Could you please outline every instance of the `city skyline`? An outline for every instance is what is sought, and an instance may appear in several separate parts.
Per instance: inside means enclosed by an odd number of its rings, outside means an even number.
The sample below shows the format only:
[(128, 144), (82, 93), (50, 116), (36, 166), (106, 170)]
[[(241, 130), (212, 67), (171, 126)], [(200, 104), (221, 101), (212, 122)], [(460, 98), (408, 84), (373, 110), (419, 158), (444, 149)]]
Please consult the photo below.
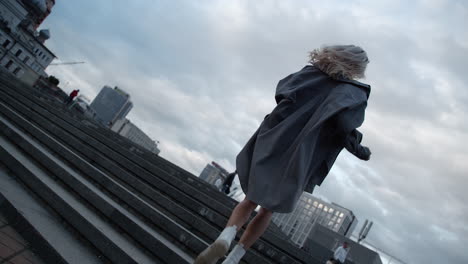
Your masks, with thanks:
[(363, 164), (344, 151), (324, 183), (314, 194), (349, 208), (361, 219), (371, 219), (375, 223), (367, 240), (409, 263), (467, 262), (468, 257), (464, 249), (468, 235), (463, 219), (468, 219), (468, 209), (464, 202), (468, 197), (464, 190), (468, 174), (466, 148), (462, 145), (468, 138), (468, 128), (464, 119), (468, 111), (466, 104), (468, 96), (463, 84), (468, 81), (463, 71), (467, 62), (468, 40), (461, 25), (466, 24), (468, 9), (464, 1), (434, 1), (398, 1), (362, 1), (314, 3), (307, 1), (274, 1), (270, 2), (216, 1), (189, 2), (141, 1), (131, 3), (124, 1), (82, 1), (75, 3), (58, 0), (51, 14), (39, 29), (49, 28), (52, 36), (47, 44), (62, 61), (86, 60), (87, 64), (49, 68), (47, 72), (70, 84), (67, 89), (77, 88), (90, 97), (94, 97), (98, 89), (109, 82), (129, 89), (136, 106), (128, 116), (152, 137), (161, 140), (162, 156), (198, 175), (205, 164), (214, 159), (230, 171), (234, 169), (236, 155), (264, 118), (274, 107), (274, 90), (278, 80), (299, 69), (307, 63), (307, 52), (323, 44), (340, 43), (361, 45), (371, 57), (365, 81), (373, 86), (363, 130), (365, 143), (374, 151), (370, 161)]
[(300, 198), (293, 212), (287, 214), (275, 213), (272, 220), (286, 235), (291, 237), (291, 239), (297, 246), (302, 247), (308, 238), (311, 230), (315, 224), (319, 224), (345, 237), (350, 238), (358, 223), (358, 218), (353, 214), (352, 210), (350, 210), (334, 203), (328, 203), (308, 193), (304, 193)]

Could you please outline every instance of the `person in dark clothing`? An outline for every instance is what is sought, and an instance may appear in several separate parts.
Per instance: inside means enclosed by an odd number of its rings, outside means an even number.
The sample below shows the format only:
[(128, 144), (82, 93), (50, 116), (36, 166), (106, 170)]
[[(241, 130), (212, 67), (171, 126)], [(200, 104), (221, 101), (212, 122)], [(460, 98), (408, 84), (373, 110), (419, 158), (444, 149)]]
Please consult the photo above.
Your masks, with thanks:
[(68, 98), (67, 99), (65, 103), (68, 105), (69, 105), (78, 94), (79, 92), (79, 88), (78, 90), (74, 90), (70, 93)]
[(292, 211), (304, 191), (312, 193), (315, 186), (321, 184), (332, 167), (339, 153), (345, 148), (360, 160), (369, 160), (371, 153), (369, 148), (361, 145), (362, 134), (356, 129), (362, 125), (371, 86), (354, 80), (363, 78), (369, 60), (366, 53), (362, 48), (352, 45), (336, 45), (334, 46), (325, 46), (310, 53), (310, 65), (280, 80), (276, 89), (275, 99), (277, 104), (271, 113), (267, 116), (236, 158), (236, 167), (241, 186), (246, 196), (233, 210), (225, 228), (216, 240), (196, 258), (195, 264), (212, 264), (227, 253), (238, 230), (248, 221), (250, 216), (257, 206), (261, 207), (255, 217), (251, 220), (237, 244), (222, 264), (237, 264), (246, 252), (268, 227), (273, 212), (288, 213)]
[(228, 175), (222, 186), (222, 190), (220, 190), (226, 194), (228, 194), (230, 193), (230, 189), (232, 185), (234, 179), (237, 174), (237, 170), (229, 174)]

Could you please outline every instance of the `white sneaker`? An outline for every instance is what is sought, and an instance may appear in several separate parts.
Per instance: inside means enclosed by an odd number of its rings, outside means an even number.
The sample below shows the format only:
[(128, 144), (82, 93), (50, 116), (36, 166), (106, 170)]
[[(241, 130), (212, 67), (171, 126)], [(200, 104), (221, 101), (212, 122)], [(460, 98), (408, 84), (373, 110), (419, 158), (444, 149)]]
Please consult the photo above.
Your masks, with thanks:
[(228, 252), (231, 243), (235, 237), (237, 230), (237, 226), (231, 226), (226, 228), (225, 228), (213, 244), (212, 244), (202, 252), (198, 256), (193, 264), (214, 264), (222, 257)]
[(237, 244), (230, 253), (227, 257), (222, 263), (223, 264), (238, 264), (239, 262), (245, 254), (246, 252), (242, 244)]

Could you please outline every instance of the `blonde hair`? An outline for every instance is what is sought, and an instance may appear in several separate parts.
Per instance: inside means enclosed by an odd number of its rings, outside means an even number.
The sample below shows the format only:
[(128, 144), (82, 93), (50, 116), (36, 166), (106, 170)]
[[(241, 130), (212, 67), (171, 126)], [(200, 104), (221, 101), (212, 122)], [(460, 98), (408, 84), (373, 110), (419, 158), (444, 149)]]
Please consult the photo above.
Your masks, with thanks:
[(334, 45), (330, 46), (323, 46), (319, 49), (316, 49), (309, 53), (310, 58), (309, 62), (333, 78), (338, 79), (359, 79), (365, 77), (364, 72), (365, 74), (366, 67), (369, 62), (366, 52), (360, 47), (352, 45)]

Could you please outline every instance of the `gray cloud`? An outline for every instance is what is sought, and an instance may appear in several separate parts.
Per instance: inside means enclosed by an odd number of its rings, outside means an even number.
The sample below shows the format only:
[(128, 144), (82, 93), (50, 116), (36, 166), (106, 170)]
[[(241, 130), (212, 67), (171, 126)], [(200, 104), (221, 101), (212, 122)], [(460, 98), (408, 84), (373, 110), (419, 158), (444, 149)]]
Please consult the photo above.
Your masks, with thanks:
[(213, 159), (230, 169), (234, 169), (235, 156), (256, 129), (265, 115), (274, 108), (274, 88), (280, 79), (304, 66), (307, 60), (307, 52), (323, 44), (338, 43), (355, 43), (367, 49), (371, 61), (365, 81), (373, 86), (365, 124), (361, 129), (365, 135), (364, 141), (373, 151), (372, 161), (365, 163), (358, 161), (349, 154), (343, 153), (322, 186), (316, 189), (316, 194), (354, 210), (361, 223), (367, 218), (375, 222), (368, 241), (410, 263), (468, 262), (468, 254), (463, 250), (468, 241), (466, 193), (464, 189), (468, 184), (467, 154), (468, 128), (465, 117), (468, 112), (467, 76), (464, 72), (468, 59), (468, 38), (463, 29), (468, 15), (466, 1), (355, 1), (349, 2), (329, 1), (312, 4), (308, 1), (134, 1), (81, 1), (77, 3), (59, 2), (45, 25), (51, 29), (53, 36), (48, 45), (63, 60), (87, 60), (87, 65), (49, 68), (49, 73), (59, 76), (67, 91), (77, 87), (92, 99), (104, 84), (117, 85), (131, 93), (135, 106), (128, 117), (154, 138), (161, 142), (162, 156), (197, 174)]

